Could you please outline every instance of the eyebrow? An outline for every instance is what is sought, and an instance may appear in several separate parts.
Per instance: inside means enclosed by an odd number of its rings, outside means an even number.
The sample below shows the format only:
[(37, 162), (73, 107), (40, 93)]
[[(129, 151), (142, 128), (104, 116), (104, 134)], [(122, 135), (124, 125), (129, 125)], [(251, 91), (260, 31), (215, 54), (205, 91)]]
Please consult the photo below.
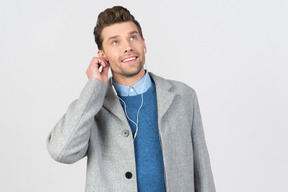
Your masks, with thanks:
[(136, 31), (133, 31), (129, 33), (130, 35), (134, 34), (138, 34), (138, 31), (134, 30)]
[[(109, 36), (108, 41), (112, 39), (115, 39), (119, 37), (119, 35), (115, 35), (110, 37)], [(128, 33), (131, 35), (134, 34), (138, 34), (138, 31), (134, 30), (136, 31), (132, 31)]]
[(116, 36), (112, 36), (108, 38), (108, 41), (112, 39), (116, 39), (116, 38), (120, 36), (118, 35), (114, 35)]

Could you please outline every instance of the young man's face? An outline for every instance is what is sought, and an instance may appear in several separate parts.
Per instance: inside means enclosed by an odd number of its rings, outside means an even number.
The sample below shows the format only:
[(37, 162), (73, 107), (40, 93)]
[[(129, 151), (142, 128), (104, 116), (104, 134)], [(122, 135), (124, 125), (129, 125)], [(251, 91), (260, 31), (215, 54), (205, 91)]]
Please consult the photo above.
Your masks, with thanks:
[(125, 23), (114, 24), (110, 26), (104, 28), (102, 32), (103, 44), (102, 42), (103, 50), (98, 51), (99, 57), (106, 57), (109, 61), (113, 76), (113, 79), (128, 78), (136, 76), (140, 74), (144, 75), (144, 68), (146, 47), (144, 39), (142, 39), (136, 26), (133, 22), (123, 22)]

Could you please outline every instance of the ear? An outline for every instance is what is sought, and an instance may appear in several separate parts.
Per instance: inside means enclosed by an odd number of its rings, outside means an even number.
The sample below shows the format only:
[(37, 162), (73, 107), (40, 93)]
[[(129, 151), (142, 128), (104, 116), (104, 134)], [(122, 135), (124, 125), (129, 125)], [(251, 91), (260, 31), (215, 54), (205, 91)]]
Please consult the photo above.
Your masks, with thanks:
[(98, 50), (98, 52), (97, 52), (99, 57), (106, 57), (106, 56), (103, 50)]

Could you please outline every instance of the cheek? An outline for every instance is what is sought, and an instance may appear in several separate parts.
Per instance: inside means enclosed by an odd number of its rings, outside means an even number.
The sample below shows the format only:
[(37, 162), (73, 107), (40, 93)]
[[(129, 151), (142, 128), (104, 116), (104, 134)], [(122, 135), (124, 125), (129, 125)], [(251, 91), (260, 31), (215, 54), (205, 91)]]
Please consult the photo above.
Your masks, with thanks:
[(121, 62), (121, 60), (118, 54), (110, 54), (112, 53), (108, 54), (108, 56), (106, 53), (107, 60), (108, 58), (109, 62), (111, 69), (112, 69), (119, 65), (119, 62)]
[(107, 59), (108, 57), (114, 60), (120, 59), (119, 58), (121, 54), (120, 50), (116, 48), (111, 50), (110, 51), (108, 55), (107, 53)]
[(109, 53), (111, 54), (106, 55), (107, 58), (110, 62), (111, 65), (111, 62), (117, 62), (118, 58), (116, 55)]

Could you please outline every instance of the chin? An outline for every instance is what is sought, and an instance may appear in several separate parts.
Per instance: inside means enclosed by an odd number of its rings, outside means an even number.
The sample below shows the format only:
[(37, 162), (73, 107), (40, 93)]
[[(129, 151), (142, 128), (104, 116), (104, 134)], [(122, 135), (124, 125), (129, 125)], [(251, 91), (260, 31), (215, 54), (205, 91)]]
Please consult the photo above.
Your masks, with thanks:
[(122, 74), (127, 77), (132, 77), (138, 75), (140, 72), (141, 74), (141, 72), (144, 68), (143, 67), (145, 66), (141, 65), (138, 65), (137, 68), (136, 68), (132, 70), (124, 70), (123, 69)]
[(135, 72), (123, 72), (122, 75), (126, 77), (132, 77), (137, 76), (140, 72), (142, 70)]

